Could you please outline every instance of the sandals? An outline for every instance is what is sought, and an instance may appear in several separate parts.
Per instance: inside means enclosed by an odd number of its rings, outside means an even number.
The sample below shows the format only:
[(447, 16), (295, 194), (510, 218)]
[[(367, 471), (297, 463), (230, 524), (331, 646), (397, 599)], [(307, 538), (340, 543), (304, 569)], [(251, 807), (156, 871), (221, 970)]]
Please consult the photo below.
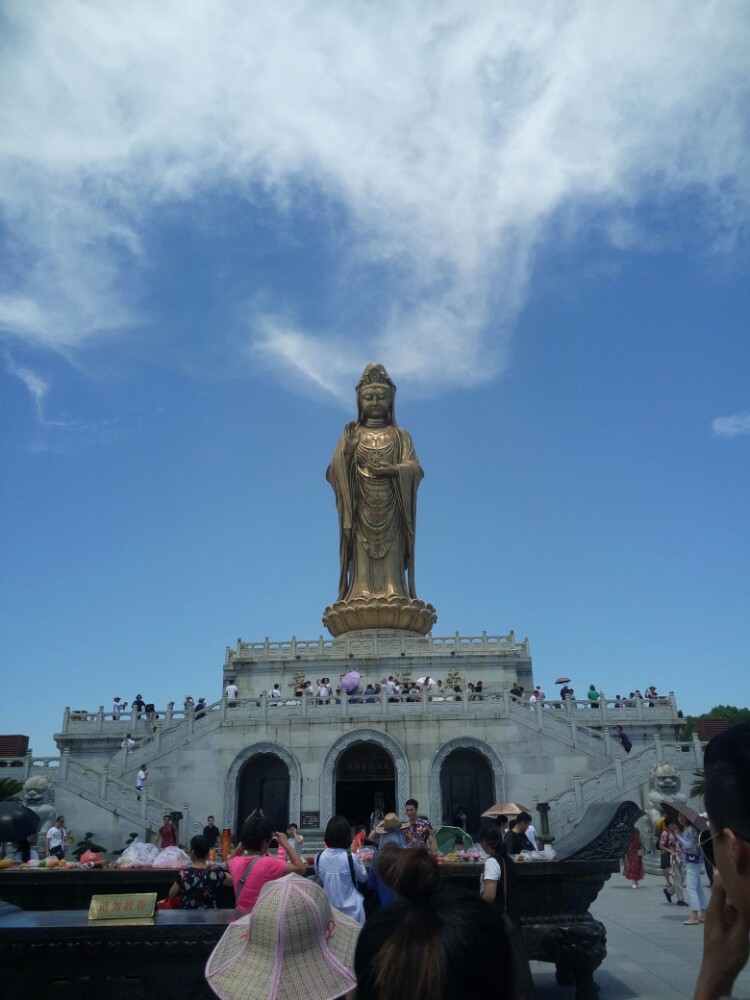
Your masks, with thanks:
[(699, 925), (702, 921), (698, 919), (697, 919), (692, 918), (684, 921), (683, 922), (684, 925)]

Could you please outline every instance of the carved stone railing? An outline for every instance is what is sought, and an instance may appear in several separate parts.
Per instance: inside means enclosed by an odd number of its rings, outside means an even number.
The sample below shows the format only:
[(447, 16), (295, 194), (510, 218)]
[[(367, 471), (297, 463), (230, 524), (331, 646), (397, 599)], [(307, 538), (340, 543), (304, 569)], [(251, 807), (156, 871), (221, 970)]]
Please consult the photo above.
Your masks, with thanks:
[[(470, 654), (530, 656), (528, 638), (517, 643), (513, 631), (507, 635), (490, 635), (484, 632), (479, 636), (462, 636), (457, 632), (452, 636), (413, 636), (407, 633), (401, 637), (394, 633), (386, 638), (388, 652), (392, 654), (396, 644), (405, 655), (424, 656)], [(230, 668), (234, 659), (284, 660), (328, 657), (346, 659), (352, 656), (362, 656), (357, 650), (362, 640), (358, 633), (340, 635), (336, 640), (325, 638), (321, 635), (317, 640), (300, 640), (293, 636), (290, 640), (270, 641), (267, 636), (263, 641), (249, 642), (238, 639), (236, 648), (226, 647), (225, 667)], [(378, 656), (378, 636), (374, 635), (372, 639), (373, 651), (370, 655)]]
[(60, 771), (54, 780), (57, 786), (67, 788), (93, 801), (134, 821), (138, 819), (148, 829), (155, 831), (161, 827), (165, 815), (177, 812), (184, 814), (179, 827), (187, 834), (191, 829), (188, 804), (178, 805), (162, 800), (145, 789), (140, 792), (111, 774), (106, 765), (99, 771), (71, 759), (67, 751), (63, 753)]
[(611, 764), (602, 767), (598, 772), (583, 779), (574, 774), (571, 788), (548, 799), (550, 825), (556, 837), (564, 835), (577, 822), (582, 810), (592, 803), (622, 799), (624, 795), (647, 783), (653, 764), (661, 762), (672, 763), (679, 771), (703, 767), (703, 747), (697, 739), (690, 743), (664, 743), (657, 736), (653, 742), (639, 751), (626, 754), (618, 748)]

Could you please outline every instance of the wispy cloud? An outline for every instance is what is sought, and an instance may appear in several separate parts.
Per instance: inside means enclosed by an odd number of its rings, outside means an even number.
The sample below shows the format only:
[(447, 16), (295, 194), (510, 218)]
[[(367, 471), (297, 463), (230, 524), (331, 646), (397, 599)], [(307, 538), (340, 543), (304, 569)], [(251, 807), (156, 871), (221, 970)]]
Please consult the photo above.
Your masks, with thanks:
[(716, 418), (712, 423), (712, 430), (714, 435), (720, 437), (734, 437), (745, 434), (750, 434), (750, 413), (741, 413), (730, 416)]
[(9, 352), (3, 350), (2, 354), (5, 367), (7, 372), (16, 377), (26, 386), (32, 399), (38, 420), (40, 424), (45, 424), (44, 404), (50, 385), (49, 381), (27, 367), (17, 365)]
[(187, 206), (221, 189), (247, 194), (245, 225), (251, 224), (259, 190), (293, 221), (299, 202), (322, 195), (342, 207), (347, 229), (329, 285), (332, 296), (345, 275), (361, 282), (376, 267), (388, 299), (364, 331), (347, 335), (347, 365), (339, 359), (343, 332), (321, 338), (303, 314), (283, 323), (274, 313), (247, 316), (256, 352), (277, 367), (336, 393), (363, 359), (381, 358), (405, 379), (473, 384), (503, 370), (514, 318), (523, 305), (538, 248), (564, 231), (566, 240), (594, 224), (614, 246), (649, 244), (632, 219), (634, 205), (697, 193), (706, 209), (700, 219), (706, 244), (725, 245), (748, 218), (747, 53), (750, 49), (750, 13), (746, 4), (636, 0), (606, 5), (577, 2), (374, 4), (333, 0), (261, 5), (205, 0), (132, 0), (127, 9), (78, 0), (6, 5), (0, 86), (13, 97), (2, 130), (0, 188), (11, 265), (0, 282), (0, 325), (12, 335), (59, 349), (74, 347), (133, 323), (142, 309), (138, 285), (156, 264), (143, 236), (169, 205)]

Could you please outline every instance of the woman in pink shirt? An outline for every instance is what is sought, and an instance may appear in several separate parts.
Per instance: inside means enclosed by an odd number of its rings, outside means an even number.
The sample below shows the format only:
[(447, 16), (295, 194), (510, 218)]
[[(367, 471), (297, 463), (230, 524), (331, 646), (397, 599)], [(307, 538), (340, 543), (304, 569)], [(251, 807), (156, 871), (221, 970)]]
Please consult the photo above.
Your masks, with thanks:
[[(264, 884), (292, 873), (304, 876), (306, 869), (305, 862), (291, 847), (285, 832), (274, 832), (271, 822), (261, 815), (253, 814), (244, 822), (240, 836), (240, 843), (230, 857), (228, 865), (235, 889), (236, 908), (246, 912), (252, 910)], [(283, 861), (268, 854), (274, 835), (286, 852), (287, 860)]]

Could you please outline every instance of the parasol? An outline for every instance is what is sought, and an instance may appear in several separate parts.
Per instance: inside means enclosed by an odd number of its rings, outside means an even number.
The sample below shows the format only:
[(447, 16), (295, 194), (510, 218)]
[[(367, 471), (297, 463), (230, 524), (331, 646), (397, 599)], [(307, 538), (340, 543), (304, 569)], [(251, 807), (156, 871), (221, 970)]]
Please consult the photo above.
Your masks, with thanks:
[(481, 814), (484, 817), (496, 818), (500, 816), (515, 816), (522, 812), (532, 813), (532, 810), (527, 806), (517, 803), (504, 803), (497, 803)]
[(432, 685), (436, 680), (429, 675), (425, 676), (417, 679), (416, 683), (420, 685)]
[(41, 817), (32, 810), (25, 806), (20, 802), (11, 800), (0, 803), (0, 842), (12, 842), (21, 840), (37, 833), (41, 823)]
[(357, 689), (362, 676), (360, 672), (354, 670), (346, 673), (341, 679), (339, 683), (340, 689), (348, 694), (350, 694)]
[(699, 831), (708, 830), (708, 824), (704, 817), (703, 817), (688, 805), (684, 803), (663, 801), (661, 805), (669, 822), (676, 821), (678, 814), (683, 816), (689, 823), (696, 827)]
[(435, 838), (438, 849), (442, 855), (449, 853), (455, 849), (456, 840), (459, 839), (463, 841), (463, 846), (462, 850), (469, 850), (474, 846), (472, 837), (462, 829), (460, 827), (448, 825), (442, 825), (435, 831)]
[(570, 683), (571, 679), (571, 678), (562, 676), (564, 677), (559, 677), (555, 682), (555, 684), (565, 684)]

